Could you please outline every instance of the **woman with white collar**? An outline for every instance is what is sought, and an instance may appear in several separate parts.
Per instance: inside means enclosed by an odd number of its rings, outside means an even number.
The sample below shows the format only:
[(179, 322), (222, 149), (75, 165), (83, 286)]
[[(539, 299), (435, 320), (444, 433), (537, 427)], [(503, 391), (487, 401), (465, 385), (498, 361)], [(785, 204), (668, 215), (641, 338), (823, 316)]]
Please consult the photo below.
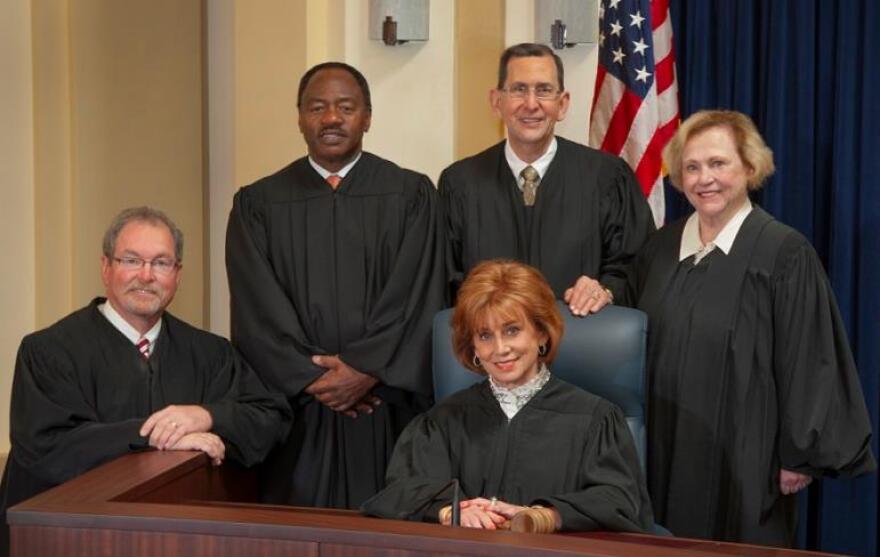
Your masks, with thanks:
[(795, 494), (818, 476), (857, 475), (876, 468), (869, 444), (871, 433), (861, 387), (833, 293), (815, 251), (803, 236), (749, 202), (748, 191), (758, 189), (774, 170), (772, 153), (748, 117), (735, 111), (702, 111), (685, 120), (664, 151), (664, 161), (674, 185), (682, 191), (695, 210), (691, 216), (664, 227), (648, 240), (636, 261), (625, 302), (649, 313), (648, 481), (657, 520), (679, 536), (786, 546), (793, 543), (797, 515)]

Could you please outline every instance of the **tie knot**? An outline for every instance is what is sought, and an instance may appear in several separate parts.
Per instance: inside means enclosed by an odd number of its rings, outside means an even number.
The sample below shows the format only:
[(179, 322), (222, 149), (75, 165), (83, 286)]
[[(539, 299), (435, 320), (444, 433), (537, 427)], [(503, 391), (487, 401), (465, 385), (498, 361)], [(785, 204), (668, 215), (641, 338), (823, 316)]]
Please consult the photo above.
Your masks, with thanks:
[(521, 175), (524, 180), (528, 182), (537, 182), (539, 178), (539, 174), (535, 168), (529, 165), (521, 171)]
[(338, 175), (334, 174), (333, 175), (329, 175), (326, 179), (327, 183), (334, 189), (336, 189), (339, 184), (342, 180), (342, 177)]

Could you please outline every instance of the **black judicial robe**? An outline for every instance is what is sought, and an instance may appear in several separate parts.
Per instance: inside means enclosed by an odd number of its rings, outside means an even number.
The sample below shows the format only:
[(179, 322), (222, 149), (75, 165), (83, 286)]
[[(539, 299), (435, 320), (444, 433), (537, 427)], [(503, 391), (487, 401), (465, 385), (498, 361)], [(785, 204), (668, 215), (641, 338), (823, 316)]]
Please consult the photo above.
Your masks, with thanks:
[(616, 298), (622, 298), (625, 282), (625, 270), (654, 227), (650, 210), (632, 171), (622, 159), (558, 137), (558, 151), (541, 180), (534, 207), (526, 208), (512, 172), (506, 160), (503, 141), (477, 155), (458, 161), (443, 171), (438, 183), (446, 218), (448, 276), (451, 291), (455, 292), (469, 270), (481, 261), (494, 258), (507, 258), (521, 261), (539, 268), (559, 299), (581, 274), (597, 279), (614, 292)]
[(658, 231), (639, 254), (630, 286), (638, 307), (649, 314), (649, 484), (657, 520), (676, 535), (782, 546), (792, 544), (796, 522), (796, 495), (781, 495), (778, 471), (782, 468), (815, 476), (855, 476), (876, 467), (870, 448), (871, 429), (857, 372), (834, 296), (816, 253), (802, 235), (755, 207), (743, 224), (728, 255), (716, 248), (695, 267), (692, 258), (677, 262), (685, 218)]
[(651, 508), (635, 447), (624, 417), (618, 408), (606, 401), (552, 376), (550, 381), (509, 421), (492, 393), (487, 381), (474, 385), (451, 396), (411, 422), (398, 441), (387, 474), (387, 487), (363, 505), (362, 512), (374, 516), (436, 522), (439, 509), (451, 503), (451, 489), (441, 490), (453, 477), (460, 480), (462, 500), (478, 497), (494, 497), (518, 505), (541, 504), (554, 507), (561, 513), (563, 530), (645, 531), (652, 526)]
[[(18, 353), (12, 389), (10, 432), (12, 446), (0, 490), (0, 508), (6, 532), (5, 509), (129, 451), (148, 448), (148, 438), (141, 437), (138, 430), (149, 415), (171, 404), (200, 404), (212, 414), (214, 432), (225, 441), (227, 457), (249, 466), (261, 460), (287, 433), (291, 412), (283, 397), (271, 394), (225, 339), (193, 327), (165, 312), (160, 333), (149, 361), (144, 360), (137, 348), (100, 313), (97, 306), (105, 300), (98, 297), (88, 306), (69, 315), (48, 328), (24, 337)], [(0, 538), (0, 555), (7, 551), (8, 543)]]
[[(227, 234), (227, 265), (232, 301), (232, 340), (268, 385), (289, 398), (296, 414), (288, 442), (266, 460), (262, 493), (265, 502), (311, 506), (355, 508), (383, 486), (385, 468), (397, 436), (409, 420), (427, 407), (431, 400), (430, 339), (432, 317), (443, 305), (442, 256), (438, 241), (436, 192), (427, 178), (365, 152), (334, 192), (304, 158), (240, 191), (235, 196)], [(372, 414), (351, 419), (329, 409), (302, 391), (325, 371), (309, 359), (316, 354), (338, 354), (345, 363), (380, 380), (373, 392), (384, 401)]]

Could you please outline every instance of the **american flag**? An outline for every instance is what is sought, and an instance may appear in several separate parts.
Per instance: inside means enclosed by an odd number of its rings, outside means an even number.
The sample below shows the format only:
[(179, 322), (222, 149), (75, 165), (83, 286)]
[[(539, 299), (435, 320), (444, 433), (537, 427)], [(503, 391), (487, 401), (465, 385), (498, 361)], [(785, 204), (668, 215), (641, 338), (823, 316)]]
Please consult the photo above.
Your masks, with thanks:
[(661, 151), (678, 126), (679, 119), (677, 86), (675, 72), (672, 29), (669, 14), (669, 0), (601, 0), (599, 10), (599, 53), (598, 68), (590, 125), (590, 145), (622, 157), (633, 169), (649, 202), (658, 227), (662, 225), (665, 213)]

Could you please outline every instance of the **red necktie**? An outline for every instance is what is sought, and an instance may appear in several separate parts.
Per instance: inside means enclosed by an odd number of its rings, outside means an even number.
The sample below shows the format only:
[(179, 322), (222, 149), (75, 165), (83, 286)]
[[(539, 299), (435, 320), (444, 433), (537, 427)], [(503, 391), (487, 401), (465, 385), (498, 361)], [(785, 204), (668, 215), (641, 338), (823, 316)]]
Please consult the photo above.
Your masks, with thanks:
[(144, 359), (149, 359), (150, 347), (150, 341), (145, 338), (141, 338), (136, 345), (139, 351)]
[(339, 184), (342, 180), (342, 179), (343, 178), (338, 175), (332, 174), (334, 175), (329, 175), (326, 179), (326, 180), (334, 190), (336, 189)]

